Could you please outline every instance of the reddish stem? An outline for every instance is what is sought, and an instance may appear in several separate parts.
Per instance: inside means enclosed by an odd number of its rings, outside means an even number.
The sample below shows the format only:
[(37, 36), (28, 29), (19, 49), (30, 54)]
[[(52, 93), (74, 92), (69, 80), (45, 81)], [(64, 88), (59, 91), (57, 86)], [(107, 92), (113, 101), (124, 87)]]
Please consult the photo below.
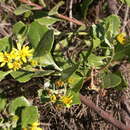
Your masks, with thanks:
[[(70, 22), (72, 22), (78, 25), (86, 25), (84, 23), (76, 19), (72, 18), (70, 18), (61, 14), (56, 14), (55, 16), (62, 19), (66, 20)], [(27, 3), (25, 4), (36, 7), (37, 10), (40, 10), (44, 8), (44, 7), (34, 3), (29, 0), (19, 0), (23, 3)]]
[(60, 18), (74, 23), (78, 25), (86, 25), (84, 23), (74, 18), (70, 18), (61, 14), (56, 14), (55, 16), (59, 17)]
[(36, 9), (40, 10), (43, 9), (43, 6), (41, 6), (32, 2), (29, 0), (19, 0), (23, 3), (27, 3), (25, 4), (36, 7)]
[(93, 110), (104, 119), (115, 126), (116, 127), (122, 130), (130, 130), (130, 127), (127, 126), (121, 122), (117, 120), (110, 114), (106, 112), (99, 107), (97, 106), (88, 98), (86, 96), (80, 95), (80, 98), (81, 102), (89, 107)]

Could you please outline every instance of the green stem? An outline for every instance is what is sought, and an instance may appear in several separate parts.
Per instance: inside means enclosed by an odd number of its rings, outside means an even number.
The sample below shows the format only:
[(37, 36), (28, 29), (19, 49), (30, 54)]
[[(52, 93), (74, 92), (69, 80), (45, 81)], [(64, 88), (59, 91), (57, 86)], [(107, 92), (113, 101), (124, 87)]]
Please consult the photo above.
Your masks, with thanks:
[(115, 54), (115, 50), (113, 45), (111, 48), (112, 50), (112, 54), (110, 59), (106, 65), (102, 68), (98, 71), (101, 71), (107, 69), (110, 65), (113, 60)]

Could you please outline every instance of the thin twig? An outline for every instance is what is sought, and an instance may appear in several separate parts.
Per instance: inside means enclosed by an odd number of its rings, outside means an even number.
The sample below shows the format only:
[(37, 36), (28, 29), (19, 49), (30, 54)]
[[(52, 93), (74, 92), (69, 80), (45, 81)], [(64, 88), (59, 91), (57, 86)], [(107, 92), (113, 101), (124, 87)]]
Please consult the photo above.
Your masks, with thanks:
[(93, 110), (104, 119), (115, 126), (116, 127), (122, 130), (130, 130), (130, 127), (127, 126), (123, 123), (114, 118), (112, 115), (106, 112), (99, 107), (97, 106), (88, 98), (86, 96), (80, 95), (80, 98), (81, 102), (89, 107)]
[(70, 18), (61, 14), (56, 14), (56, 16), (60, 18), (74, 23), (78, 25), (85, 25), (83, 22), (79, 21), (78, 20), (74, 18)]
[(125, 28), (128, 22), (127, 21), (129, 14), (128, 16), (129, 12), (129, 6), (127, 4), (125, 15), (123, 23), (122, 32), (125, 32)]
[(122, 4), (118, 7), (117, 14), (118, 16), (120, 9), (121, 11), (121, 9), (123, 5), (123, 3), (120, 3)]
[[(69, 9), (69, 17), (72, 18), (72, 10), (73, 4), (73, 0), (70, 0)], [(73, 26), (73, 23), (71, 21), (70, 23), (70, 27), (72, 30)]]
[[(61, 14), (56, 14), (55, 16), (62, 19), (66, 20), (70, 22), (72, 22), (78, 25), (86, 25), (84, 23), (74, 18), (70, 18)], [(19, 0), (23, 3), (27, 3), (25, 4), (36, 7), (37, 10), (40, 10), (44, 8), (44, 7), (34, 3), (29, 0)]]
[(44, 8), (44, 7), (34, 3), (29, 0), (19, 0), (23, 3), (27, 3), (25, 4), (36, 7), (36, 9), (40, 10)]

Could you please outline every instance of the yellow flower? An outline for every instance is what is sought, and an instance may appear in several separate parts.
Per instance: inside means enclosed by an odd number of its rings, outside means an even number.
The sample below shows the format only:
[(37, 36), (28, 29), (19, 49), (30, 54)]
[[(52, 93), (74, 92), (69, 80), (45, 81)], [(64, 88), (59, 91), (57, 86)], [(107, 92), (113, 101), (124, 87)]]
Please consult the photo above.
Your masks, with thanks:
[(21, 68), (22, 66), (22, 62), (20, 61), (16, 61), (8, 63), (8, 67), (9, 69), (13, 69), (15, 71)]
[(28, 130), (44, 130), (42, 128), (38, 127), (33, 127)]
[(34, 67), (35, 67), (39, 64), (38, 63), (37, 61), (32, 59), (33, 60), (30, 60), (31, 65)]
[[(15, 71), (21, 68), (23, 63), (26, 63), (28, 59), (28, 58), (32, 56), (32, 49), (28, 49), (30, 48), (27, 46), (23, 46), (22, 49), (19, 49), (13, 48), (11, 52), (10, 53), (4, 52), (0, 52), (0, 67), (2, 67), (6, 65), (7, 65), (9, 69), (13, 69)], [(36, 61), (32, 61), (32, 65), (36, 65), (37, 64)]]
[(71, 107), (70, 106), (72, 102), (72, 96), (65, 96), (61, 97), (61, 100), (59, 100), (67, 106), (67, 107)]
[(55, 82), (55, 85), (58, 87), (60, 87), (64, 85), (64, 82), (60, 80), (59, 80)]
[(27, 62), (27, 58), (32, 56), (32, 54), (33, 50), (31, 48), (30, 50), (28, 46), (22, 46), (24, 47), (20, 50), (19, 51), (19, 55), (23, 61), (24, 62), (26, 63)]
[(125, 33), (122, 33), (118, 34), (116, 38), (119, 43), (123, 45), (125, 44), (127, 39), (126, 38), (126, 34)]
[(40, 123), (38, 122), (34, 122), (32, 125), (32, 127), (36, 127), (40, 125)]
[(38, 127), (37, 130), (44, 130), (42, 128)]
[(57, 99), (55, 95), (51, 95), (50, 97), (50, 101), (54, 103), (55, 103)]
[(0, 67), (2, 67), (7, 63), (8, 63), (12, 60), (9, 53), (6, 52), (2, 53), (1, 51), (0, 56), (0, 60), (1, 64)]
[(31, 125), (33, 126), (28, 130), (42, 130), (42, 128), (38, 127), (40, 124), (41, 123), (35, 122)]
[(11, 59), (15, 60), (19, 60), (20, 59), (19, 50), (18, 50), (14, 48), (13, 48), (11, 52), (10, 51), (10, 55)]

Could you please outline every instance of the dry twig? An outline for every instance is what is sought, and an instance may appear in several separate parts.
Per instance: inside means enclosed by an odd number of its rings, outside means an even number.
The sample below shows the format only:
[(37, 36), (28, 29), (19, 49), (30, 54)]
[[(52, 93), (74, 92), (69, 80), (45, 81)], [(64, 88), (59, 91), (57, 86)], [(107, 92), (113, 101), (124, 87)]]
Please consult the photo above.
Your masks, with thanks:
[[(86, 25), (84, 23), (76, 19), (72, 18), (70, 18), (61, 14), (56, 14), (55, 16), (62, 19), (66, 20), (70, 22), (72, 22), (78, 25)], [(19, 0), (23, 3), (25, 3), (31, 6), (37, 7), (35, 8), (38, 10), (40, 10), (44, 8), (44, 7), (34, 3), (29, 0)]]
[(25, 4), (36, 7), (36, 9), (40, 10), (44, 8), (44, 7), (34, 3), (29, 0), (19, 0), (23, 3), (27, 3)]
[(125, 32), (125, 28), (128, 22), (127, 20), (129, 15), (129, 6), (127, 4), (125, 15), (123, 23), (122, 32)]
[(110, 114), (109, 114), (103, 110), (99, 107), (97, 106), (88, 98), (86, 96), (80, 95), (80, 99), (82, 103), (86, 105), (92, 109), (99, 115), (104, 119), (115, 126), (116, 127), (122, 130), (130, 130), (130, 127), (127, 126), (121, 122), (117, 120)]

